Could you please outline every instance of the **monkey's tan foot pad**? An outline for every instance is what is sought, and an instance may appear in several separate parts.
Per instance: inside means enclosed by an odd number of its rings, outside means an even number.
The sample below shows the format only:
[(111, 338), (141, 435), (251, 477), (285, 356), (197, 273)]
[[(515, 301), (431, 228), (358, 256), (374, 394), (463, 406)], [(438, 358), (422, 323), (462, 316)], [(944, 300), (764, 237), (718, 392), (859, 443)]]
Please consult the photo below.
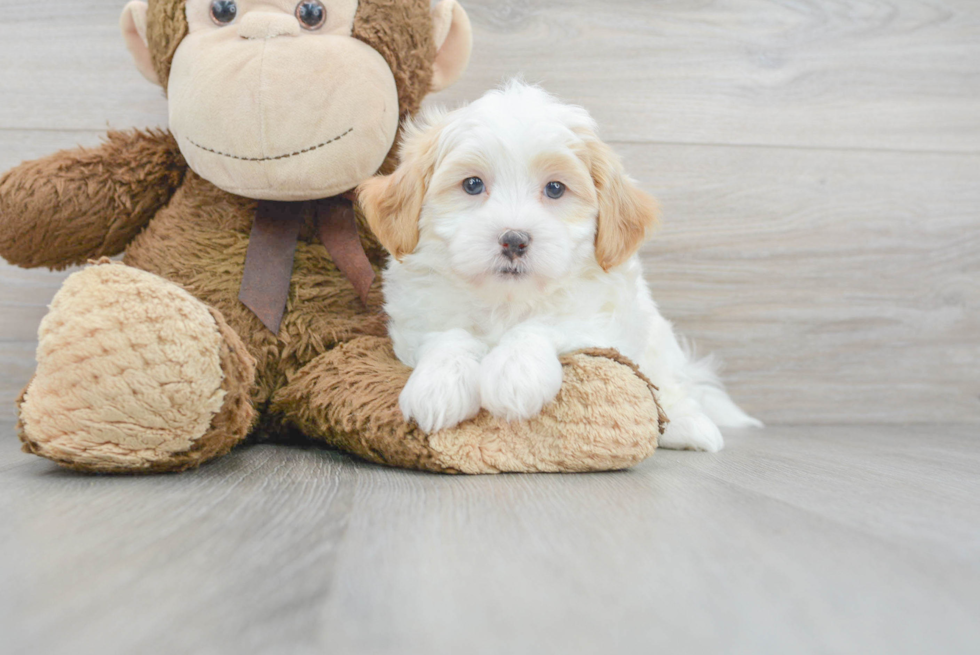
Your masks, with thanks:
[(56, 295), (40, 327), (36, 374), (19, 398), (20, 417), (19, 430), (24, 449), (68, 467), (91, 472), (134, 473), (184, 470), (228, 451), (246, 436), (255, 414), (249, 399), (255, 364), (236, 334), (227, 326), (222, 317), (181, 288), (157, 276), (121, 264), (101, 263), (71, 275)]
[(395, 358), (388, 338), (363, 337), (341, 345), (311, 362), (276, 398), (277, 407), (310, 436), (322, 439), (368, 460), (392, 466), (450, 473), (482, 474), (506, 472), (581, 472), (625, 469), (652, 455), (666, 420), (656, 400), (655, 389), (639, 372), (634, 365), (616, 352), (607, 350), (584, 351), (563, 357), (564, 384), (557, 398), (535, 419), (511, 423), (493, 417), (484, 411), (470, 422), (428, 436), (414, 425), (406, 423), (398, 407), (398, 396), (412, 372)]

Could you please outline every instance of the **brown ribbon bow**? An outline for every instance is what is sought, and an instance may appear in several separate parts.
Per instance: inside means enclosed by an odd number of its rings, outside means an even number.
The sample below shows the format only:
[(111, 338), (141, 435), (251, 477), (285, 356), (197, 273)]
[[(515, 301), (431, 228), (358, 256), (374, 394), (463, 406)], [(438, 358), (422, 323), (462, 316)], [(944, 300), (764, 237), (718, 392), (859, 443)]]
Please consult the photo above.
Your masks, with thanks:
[(355, 212), (350, 196), (338, 196), (315, 201), (297, 202), (260, 201), (256, 211), (246, 256), (239, 298), (273, 334), (278, 334), (287, 302), (297, 242), (304, 223), (303, 212), (308, 202), (313, 204), (318, 236), (340, 271), (344, 273), (365, 305), (375, 275), (358, 235)]

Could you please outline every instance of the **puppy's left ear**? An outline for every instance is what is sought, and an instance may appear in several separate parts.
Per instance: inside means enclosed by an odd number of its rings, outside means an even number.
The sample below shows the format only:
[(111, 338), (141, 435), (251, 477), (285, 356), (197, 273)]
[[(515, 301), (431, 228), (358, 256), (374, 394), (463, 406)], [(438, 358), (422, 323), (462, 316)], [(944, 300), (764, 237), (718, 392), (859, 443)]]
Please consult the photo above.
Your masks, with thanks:
[(658, 222), (659, 211), (657, 203), (652, 197), (640, 190), (626, 173), (620, 159), (610, 147), (597, 139), (589, 141), (588, 145), (592, 175), (598, 195), (599, 210), (595, 249), (596, 258), (603, 269), (608, 271), (622, 264), (635, 254), (645, 240), (649, 232)]
[(392, 175), (375, 177), (361, 184), (357, 190), (358, 201), (372, 231), (386, 249), (398, 262), (414, 251), (419, 241), (419, 220), (426, 192), (435, 166), (438, 131), (434, 129), (425, 134), (421, 129), (409, 126), (409, 133), (404, 138), (401, 154), (401, 163)]

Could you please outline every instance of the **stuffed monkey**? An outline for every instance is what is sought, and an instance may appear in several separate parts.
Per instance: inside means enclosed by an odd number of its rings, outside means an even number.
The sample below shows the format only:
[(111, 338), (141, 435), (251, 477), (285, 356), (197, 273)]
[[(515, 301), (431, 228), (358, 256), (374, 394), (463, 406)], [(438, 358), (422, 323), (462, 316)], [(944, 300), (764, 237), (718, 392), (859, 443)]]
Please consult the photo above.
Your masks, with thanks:
[[(466, 69), (472, 36), (465, 11), (453, 0), (360, 0), (152, 0), (127, 4), (121, 22), (124, 38), (141, 74), (164, 89), (169, 105), (169, 131), (110, 132), (102, 147), (62, 152), (18, 167), (0, 177), (0, 255), (15, 265), (57, 269), (92, 262), (67, 279), (40, 326), (36, 373), (19, 398), (19, 431), (25, 450), (80, 471), (126, 473), (180, 471), (222, 455), (251, 435), (273, 438), (294, 429), (377, 463), (445, 472), (576, 471), (625, 468), (650, 455), (664, 421), (650, 384), (617, 352), (585, 351), (565, 358), (565, 386), (556, 401), (534, 420), (512, 425), (484, 414), (454, 429), (428, 436), (402, 418), (396, 402), (410, 372), (394, 358), (386, 333), (376, 273), (386, 256), (350, 203), (350, 190), (373, 174), (393, 169), (400, 122), (417, 111), (426, 93), (451, 85)], [(122, 264), (106, 259), (122, 253)]]

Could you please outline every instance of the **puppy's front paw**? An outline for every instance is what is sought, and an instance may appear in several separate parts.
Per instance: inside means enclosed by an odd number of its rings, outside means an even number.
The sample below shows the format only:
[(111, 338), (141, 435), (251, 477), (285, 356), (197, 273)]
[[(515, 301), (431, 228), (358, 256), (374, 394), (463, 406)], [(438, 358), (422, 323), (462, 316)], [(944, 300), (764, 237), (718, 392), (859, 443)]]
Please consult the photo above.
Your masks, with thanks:
[(553, 348), (546, 343), (526, 342), (505, 343), (498, 346), (485, 357), (480, 368), (480, 392), (483, 406), (495, 416), (510, 421), (530, 418), (538, 414), (544, 406), (555, 398), (561, 387), (563, 374), (562, 367)]
[(668, 449), (705, 451), (710, 452), (718, 452), (723, 448), (724, 442), (720, 430), (712, 420), (702, 412), (696, 411), (675, 416), (668, 412), (669, 422), (664, 433), (659, 440), (659, 446)]
[(475, 417), (480, 410), (479, 365), (478, 360), (461, 357), (451, 357), (439, 362), (423, 363), (414, 371), (399, 398), (399, 406), (406, 420), (414, 419), (423, 432), (430, 433), (454, 426), (463, 421)]

